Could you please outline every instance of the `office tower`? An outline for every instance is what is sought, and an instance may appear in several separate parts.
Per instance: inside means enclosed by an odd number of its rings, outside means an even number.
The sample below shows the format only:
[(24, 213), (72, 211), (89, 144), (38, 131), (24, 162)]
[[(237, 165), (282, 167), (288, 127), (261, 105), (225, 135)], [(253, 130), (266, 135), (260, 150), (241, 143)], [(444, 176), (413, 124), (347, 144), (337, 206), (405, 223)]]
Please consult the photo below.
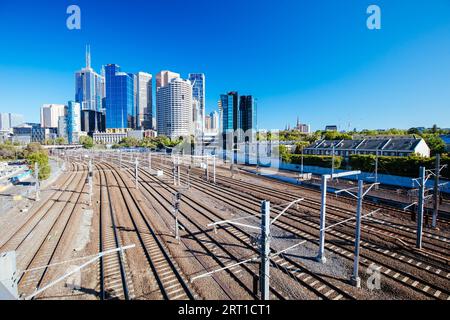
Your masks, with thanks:
[(152, 129), (152, 110), (153, 106), (152, 101), (152, 75), (147, 73), (141, 72), (136, 73), (136, 81), (135, 79), (136, 87), (135, 89), (136, 93), (136, 114), (137, 122), (136, 129), (142, 129), (146, 130), (148, 129)]
[(58, 123), (60, 115), (61, 116), (65, 116), (65, 105), (59, 104), (44, 104), (41, 108), (41, 113), (40, 117), (41, 121), (40, 123), (42, 128), (58, 128)]
[(239, 127), (239, 122), (240, 124), (239, 117), (239, 96), (237, 92), (228, 92), (230, 93), (221, 95), (220, 100), (219, 107), (221, 111), (222, 123), (222, 133), (232, 132), (236, 131)]
[(58, 120), (58, 126), (57, 133), (58, 137), (61, 137), (64, 138), (67, 142), (68, 138), (67, 121), (67, 114), (64, 116), (60, 116)]
[(24, 116), (20, 114), (6, 113), (0, 113), (0, 131), (11, 131), (13, 127), (17, 126), (24, 123)]
[(160, 71), (156, 76), (156, 91), (158, 91), (158, 89), (165, 86), (173, 79), (180, 78), (180, 74), (169, 71)]
[(208, 116), (205, 116), (205, 132), (209, 132), (212, 128), (211, 120), (211, 116), (210, 115), (206, 115)]
[(81, 130), (82, 132), (86, 132), (88, 135), (92, 137), (95, 132), (105, 132), (106, 130), (106, 122), (105, 113), (91, 110), (82, 110), (81, 113)]
[(210, 129), (214, 131), (218, 131), (219, 129), (219, 115), (217, 111), (212, 111), (209, 116), (211, 120)]
[(7, 113), (0, 113), (0, 131), (3, 131), (10, 130), (11, 127), (10, 126), (9, 114)]
[(202, 119), (201, 110), (201, 105), (200, 101), (193, 97), (192, 102), (192, 116), (194, 135), (197, 136), (201, 136), (204, 131), (204, 119)]
[(18, 142), (22, 144), (27, 144), (31, 142), (36, 142), (43, 143), (49, 139), (55, 139), (57, 135), (57, 128), (44, 128), (38, 123), (24, 123), (14, 127), (13, 130), (14, 135), (13, 137), (13, 141)]
[[(158, 135), (164, 135), (174, 139), (182, 136), (186, 136), (192, 134), (192, 89), (190, 81), (179, 78), (173, 78), (168, 82), (163, 81), (159, 82), (160, 86), (157, 90), (157, 125)], [(159, 75), (158, 73), (157, 80)]]
[(68, 143), (70, 144), (78, 142), (77, 136), (78, 137), (81, 131), (81, 104), (73, 101), (68, 101), (66, 121), (67, 131)]
[(82, 110), (91, 110), (100, 111), (102, 108), (102, 101), (105, 96), (105, 78), (101, 75), (96, 73), (91, 67), (91, 60), (90, 49), (88, 46), (86, 49), (86, 67), (79, 71), (75, 75), (75, 101), (80, 103)]
[(241, 140), (243, 140), (246, 142), (251, 142), (255, 141), (256, 135), (257, 121), (256, 114), (257, 116), (256, 104), (255, 99), (250, 95), (246, 96), (241, 96), (240, 99), (239, 111), (240, 115), (240, 127), (245, 135), (245, 138), (241, 136)]
[(192, 85), (193, 97), (194, 100), (198, 101), (198, 113), (199, 117), (197, 121), (201, 122), (200, 123), (200, 130), (203, 131), (205, 127), (205, 103), (206, 105), (205, 98), (205, 75), (202, 73), (191, 73), (188, 77)]
[(106, 115), (106, 129), (122, 129), (133, 128), (135, 127), (134, 86), (134, 76), (120, 71), (120, 67), (115, 64), (108, 64), (105, 68), (106, 97), (105, 101)]

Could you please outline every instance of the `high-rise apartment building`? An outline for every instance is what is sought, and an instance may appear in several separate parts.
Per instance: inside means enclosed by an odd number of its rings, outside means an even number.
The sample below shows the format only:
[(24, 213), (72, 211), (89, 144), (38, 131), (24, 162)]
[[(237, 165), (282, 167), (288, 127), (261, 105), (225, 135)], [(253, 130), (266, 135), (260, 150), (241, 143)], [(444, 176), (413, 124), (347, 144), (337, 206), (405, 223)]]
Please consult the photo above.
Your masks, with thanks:
[(135, 76), (127, 73), (121, 72), (119, 66), (115, 64), (108, 64), (105, 68), (106, 97), (105, 101), (106, 113), (106, 129), (118, 129), (135, 128), (136, 119), (135, 100), (135, 87), (134, 89)]
[(137, 72), (135, 81), (136, 89), (135, 87), (136, 95), (136, 118), (137, 120), (136, 129), (153, 129), (152, 124), (152, 110), (153, 106), (152, 101), (153, 98), (152, 93), (152, 75), (147, 73), (141, 72)]
[(92, 69), (91, 64), (91, 60), (90, 49), (91, 48), (87, 47), (86, 52), (86, 67), (79, 71), (75, 75), (75, 101), (80, 103), (82, 110), (89, 110), (100, 111), (103, 107), (102, 103), (105, 96), (105, 79), (102, 75), (98, 74)]
[(181, 77), (180, 74), (165, 70), (160, 72), (156, 75), (156, 91), (158, 91), (158, 89), (165, 86), (173, 79), (179, 78)]
[(199, 126), (200, 131), (204, 131), (205, 127), (205, 115), (206, 117), (205, 108), (206, 103), (205, 96), (205, 75), (202, 73), (191, 73), (188, 77), (192, 85), (192, 90), (193, 100), (197, 102), (197, 122), (199, 123), (198, 128)]
[(179, 78), (172, 78), (167, 82), (168, 77), (171, 77), (175, 73), (169, 73), (167, 71), (157, 74), (157, 91), (156, 98), (157, 104), (156, 108), (157, 116), (157, 127), (158, 135), (164, 135), (170, 137), (171, 139), (175, 139), (181, 136), (186, 136), (192, 134), (193, 129), (192, 108), (192, 87), (190, 81)]
[(46, 104), (41, 107), (40, 123), (42, 128), (58, 128), (58, 123), (60, 115), (61, 116), (65, 116), (65, 105), (61, 104)]

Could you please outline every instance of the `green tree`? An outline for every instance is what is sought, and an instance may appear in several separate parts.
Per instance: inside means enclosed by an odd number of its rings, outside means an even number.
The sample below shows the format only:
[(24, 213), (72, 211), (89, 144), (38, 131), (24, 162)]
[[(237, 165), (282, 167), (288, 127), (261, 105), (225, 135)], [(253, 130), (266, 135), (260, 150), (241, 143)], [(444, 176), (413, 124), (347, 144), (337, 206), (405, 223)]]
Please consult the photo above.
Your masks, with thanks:
[(66, 139), (63, 137), (59, 137), (55, 139), (54, 142), (57, 145), (62, 145), (66, 144)]
[(425, 140), (427, 144), (430, 148), (432, 157), (433, 155), (445, 153), (446, 149), (446, 145), (444, 141), (436, 134), (423, 134), (423, 136), (422, 136)]
[(50, 168), (48, 155), (44, 152), (40, 151), (36, 152), (35, 152), (28, 154), (26, 158), (28, 163), (29, 164), (31, 169), (34, 170), (35, 164), (36, 163), (38, 164), (39, 170), (39, 180), (47, 180), (50, 175), (51, 170)]
[(89, 136), (83, 136), (79, 138), (79, 143), (82, 144), (85, 149), (89, 149), (93, 148), (94, 144), (93, 139)]
[(301, 154), (303, 149), (307, 148), (310, 144), (308, 141), (299, 141), (301, 142), (297, 142), (296, 145), (295, 154)]

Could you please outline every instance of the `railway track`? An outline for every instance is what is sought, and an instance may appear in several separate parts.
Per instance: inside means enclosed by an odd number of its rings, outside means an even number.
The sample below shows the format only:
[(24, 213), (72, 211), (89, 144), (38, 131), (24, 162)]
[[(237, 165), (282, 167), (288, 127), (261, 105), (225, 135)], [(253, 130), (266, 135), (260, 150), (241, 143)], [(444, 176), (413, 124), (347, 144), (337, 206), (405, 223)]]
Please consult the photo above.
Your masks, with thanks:
[[(102, 257), (99, 262), (100, 274), (100, 300), (131, 300), (134, 296), (134, 292), (132, 284), (130, 280), (131, 276), (124, 257), (124, 252), (120, 251), (119, 252)], [(118, 248), (122, 246), (122, 242), (117, 232), (116, 217), (116, 213), (113, 207), (110, 188), (112, 188), (105, 174), (98, 165), (97, 167), (99, 173), (100, 191), (99, 220), (99, 252), (103, 252), (109, 250)]]
[[(273, 267), (280, 270), (288, 276), (294, 278), (304, 286), (304, 287), (313, 292), (321, 299), (330, 299), (334, 300), (347, 299), (354, 299), (354, 297), (338, 286), (329, 282), (322, 277), (310, 272), (307, 267), (285, 256), (278, 256), (273, 259), (272, 263)], [(205, 205), (191, 197), (184, 197), (184, 202), (199, 214), (206, 218), (208, 223), (213, 223), (219, 220), (225, 220), (226, 218), (210, 208), (206, 207)], [(228, 234), (236, 240), (242, 245), (252, 250), (255, 256), (259, 253), (258, 249), (250, 245), (252, 241), (252, 235), (244, 230), (245, 229), (233, 225), (222, 229)], [(148, 178), (153, 179), (150, 175), (143, 170), (143, 174)], [(168, 186), (171, 190), (176, 191), (176, 189)], [(277, 251), (273, 248), (271, 248), (273, 252)]]
[[(75, 190), (69, 191), (70, 195), (61, 208), (54, 208), (57, 214), (55, 219), (51, 224), (51, 226), (44, 239), (42, 239), (38, 248), (32, 256), (31, 260), (26, 265), (25, 272), (19, 277), (18, 286), (22, 296), (28, 296), (40, 288), (48, 280), (46, 277), (49, 271), (49, 266), (60, 253), (64, 236), (66, 236), (66, 232), (75, 212), (78, 208), (77, 205), (81, 203), (80, 200), (86, 187), (85, 182), (86, 171), (82, 170), (81, 178), (76, 184)], [(76, 171), (79, 172), (78, 165)]]
[[(201, 255), (193, 254), (196, 259), (207, 271), (213, 268), (224, 267), (231, 262), (239, 261), (239, 257), (223, 244), (205, 231), (203, 226), (199, 224), (183, 212), (183, 207), (179, 212), (182, 217), (187, 221), (179, 223), (188, 234), (190, 239), (194, 240), (198, 246), (205, 251), (210, 258), (204, 260)], [(151, 182), (157, 183), (161, 189), (155, 190), (153, 185), (147, 181), (140, 182), (144, 189), (146, 198), (154, 204), (157, 203), (162, 209), (157, 211), (161, 215), (163, 209), (166, 212), (166, 216), (171, 217), (171, 200), (172, 194), (168, 186), (157, 179)], [(224, 271), (245, 290), (249, 296), (257, 300), (257, 297), (253, 291), (253, 278), (258, 274), (247, 266), (243, 265), (234, 270), (230, 270)], [(228, 298), (233, 300), (240, 299), (229, 287), (222, 279), (214, 275), (212, 277), (222, 289)], [(285, 297), (272, 287), (271, 289), (272, 295), (278, 299), (285, 299)], [(188, 247), (193, 247), (188, 245), (186, 238), (182, 237), (180, 241)], [(210, 259), (216, 260), (217, 266), (211, 266)], [(244, 272), (247, 276), (246, 277), (240, 272)], [(162, 190), (167, 191), (165, 195)]]
[[(416, 230), (410, 227), (379, 218), (367, 218), (366, 221), (371, 221), (370, 225), (365, 224), (361, 227), (367, 231), (390, 237), (395, 237), (408, 243), (413, 247), (415, 244), (415, 234)], [(248, 183), (236, 182), (228, 178), (220, 177), (216, 179), (220, 184), (225, 186), (240, 187), (243, 192), (255, 195), (261, 194), (267, 199), (273, 199), (278, 202), (281, 200), (285, 202), (295, 200), (302, 196), (301, 194), (296, 194), (284, 192), (279, 192), (265, 187), (255, 186)], [(448, 254), (448, 247), (450, 243), (450, 238), (443, 236), (434, 234), (427, 232), (423, 232), (424, 247), (444, 255)], [(328, 217), (333, 219), (333, 222), (338, 222), (351, 217), (356, 216), (354, 212), (331, 204), (327, 204)], [(302, 202), (302, 206), (313, 210), (319, 214), (321, 202), (307, 198)], [(348, 224), (354, 226), (354, 222)]]
[[(275, 268), (279, 269), (289, 277), (293, 278), (307, 288), (316, 294), (319, 299), (353, 299), (355, 298), (338, 286), (311, 272), (304, 266), (285, 256), (283, 257), (276, 257), (272, 262)], [(207, 219), (203, 225), (219, 220), (226, 219), (213, 211), (191, 197), (187, 198), (185, 195), (183, 202), (191, 207), (194, 211)], [(258, 255), (258, 250), (254, 247), (250, 245), (251, 241), (251, 235), (240, 228), (233, 226), (223, 230), (239, 242), (243, 246), (252, 251), (254, 255)], [(153, 177), (143, 170), (139, 172), (144, 175), (145, 179), (150, 179), (150, 181), (157, 183), (161, 185), (161, 181)], [(163, 188), (168, 189), (173, 192), (177, 192), (177, 190), (166, 183)], [(161, 193), (157, 190), (153, 186), (147, 182), (148, 186), (152, 189), (153, 193)], [(192, 218), (185, 215), (183, 216), (192, 223)], [(211, 240), (203, 236), (200, 240), (205, 241)], [(129, 174), (134, 174), (130, 170)]]
[[(389, 276), (395, 281), (402, 283), (427, 296), (437, 298), (445, 299), (448, 295), (448, 291), (446, 285), (442, 291), (438, 286), (424, 284), (422, 280), (410, 273), (404, 272), (400, 270), (395, 270), (388, 265), (384, 264), (382, 271), (388, 276)], [(345, 257), (351, 259), (352, 253), (345, 249), (341, 248), (341, 246), (332, 246), (331, 250)], [(291, 223), (292, 223), (299, 219), (292, 219), (294, 221), (284, 226), (287, 231), (300, 231), (301, 228), (292, 227)], [(363, 256), (363, 263), (366, 264), (374, 262), (369, 257)], [(415, 266), (419, 265), (424, 265), (425, 269), (430, 269), (431, 266), (417, 262)], [(395, 257), (394, 252), (383, 250), (383, 254), (389, 254)], [(236, 193), (231, 193), (234, 201), (229, 203), (232, 205), (236, 200)], [(381, 249), (370, 248), (369, 250), (379, 253)], [(223, 187), (220, 191), (221, 199), (224, 199)], [(351, 240), (353, 236), (345, 235), (347, 240)], [(205, 193), (205, 183), (200, 187)], [(317, 229), (317, 223), (310, 227), (313, 229)], [(443, 271), (435, 270), (435, 274), (440, 275), (438, 274)], [(402, 260), (402, 256), (398, 254), (398, 260)], [(310, 239), (313, 239), (313, 235), (309, 233)], [(299, 222), (309, 222), (305, 220), (296, 221)], [(218, 192), (211, 196), (216, 196), (220, 193)], [(303, 236), (307, 236), (304, 232)], [(399, 276), (403, 274), (403, 278)], [(191, 186), (193, 183), (191, 180)], [(327, 247), (330, 247), (329, 243)], [(406, 262), (411, 260), (407, 260)]]
[[(23, 243), (36, 229), (40, 224), (45, 217), (47, 217), (47, 212), (53, 208), (63, 197), (64, 193), (67, 189), (67, 186), (64, 190), (56, 191), (48, 201), (41, 201), (39, 205), (36, 209), (33, 214), (27, 215), (24, 222), (15, 230), (12, 233), (9, 237), (0, 247), (0, 252), (4, 252), (14, 250), (14, 251), (18, 250)], [(76, 172), (67, 177), (61, 185), (69, 186), (76, 177)]]
[[(126, 207), (128, 215), (127, 216), (131, 222), (138, 238), (141, 249), (151, 269), (160, 291), (161, 298), (165, 300), (184, 300), (195, 299), (196, 295), (189, 286), (184, 276), (165, 246), (158, 238), (155, 233), (152, 226), (142, 208), (136, 200), (136, 196), (123, 177), (118, 174), (113, 167), (107, 167), (104, 163), (98, 166), (105, 176), (105, 167), (110, 175), (110, 179), (105, 182), (109, 185), (116, 185), (118, 190), (117, 196), (122, 199)], [(113, 203), (111, 199), (109, 203)]]
[[(394, 206), (386, 204), (382, 205), (369, 200), (363, 200), (364, 205), (368, 206), (374, 209), (378, 209), (387, 210), (392, 214), (394, 213), (401, 217), (410, 218), (412, 211), (407, 211), (401, 210)], [(313, 187), (309, 187), (304, 185), (295, 185), (272, 178), (267, 176), (259, 175), (259, 178), (279, 185), (283, 187), (295, 187), (310, 193), (315, 193), (319, 198), (321, 191)], [(437, 218), (438, 224), (441, 224), (448, 228), (450, 225), (450, 218), (447, 217), (448, 213), (444, 212)], [(346, 196), (341, 197), (342, 201), (352, 205), (356, 205), (356, 200)], [(239, 173), (251, 177), (256, 175), (245, 170), (241, 170)]]

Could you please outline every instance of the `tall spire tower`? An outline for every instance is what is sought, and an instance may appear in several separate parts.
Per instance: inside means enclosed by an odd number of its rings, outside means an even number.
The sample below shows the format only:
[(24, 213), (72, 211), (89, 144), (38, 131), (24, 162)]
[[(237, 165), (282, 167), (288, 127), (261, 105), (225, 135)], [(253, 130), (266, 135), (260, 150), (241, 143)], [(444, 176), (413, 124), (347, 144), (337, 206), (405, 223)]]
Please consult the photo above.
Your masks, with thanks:
[(88, 45), (86, 45), (86, 68), (89, 69), (91, 68), (91, 61), (90, 46)]

